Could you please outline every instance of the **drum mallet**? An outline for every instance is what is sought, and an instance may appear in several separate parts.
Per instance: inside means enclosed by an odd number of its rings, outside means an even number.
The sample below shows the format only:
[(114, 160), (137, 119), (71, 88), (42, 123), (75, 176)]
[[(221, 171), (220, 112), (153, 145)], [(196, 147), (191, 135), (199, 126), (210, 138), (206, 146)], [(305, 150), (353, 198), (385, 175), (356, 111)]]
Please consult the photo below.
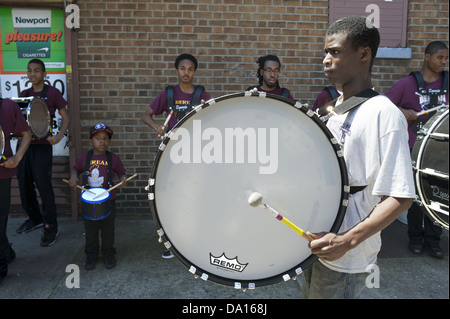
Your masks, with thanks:
[[(78, 185), (76, 185), (76, 187), (82, 190), (86, 191), (90, 193), (95, 194), (94, 192), (90, 191), (90, 190)], [(70, 182), (68, 180), (64, 179), (62, 179), (63, 181), (70, 185)]]
[[(171, 110), (164, 123), (162, 127), (163, 132), (164, 131), (170, 119), (173, 114), (173, 110)], [(158, 134), (158, 139), (160, 136), (161, 140), (164, 136), (162, 136)]]
[(267, 210), (271, 213), (272, 216), (286, 225), (308, 241), (311, 242), (313, 239), (297, 226), (284, 217), (274, 209), (268, 205), (264, 203), (262, 203), (263, 198), (261, 194), (257, 192), (253, 192), (250, 196), (248, 200), (249, 205), (253, 207), (257, 207), (261, 205)]
[(124, 181), (119, 183), (112, 187), (99, 194), (92, 199), (94, 199), (99, 197), (107, 193), (108, 192), (109, 192), (120, 186), (125, 182), (127, 182), (132, 179), (136, 177), (139, 174), (134, 174), (134, 175), (128, 178)]

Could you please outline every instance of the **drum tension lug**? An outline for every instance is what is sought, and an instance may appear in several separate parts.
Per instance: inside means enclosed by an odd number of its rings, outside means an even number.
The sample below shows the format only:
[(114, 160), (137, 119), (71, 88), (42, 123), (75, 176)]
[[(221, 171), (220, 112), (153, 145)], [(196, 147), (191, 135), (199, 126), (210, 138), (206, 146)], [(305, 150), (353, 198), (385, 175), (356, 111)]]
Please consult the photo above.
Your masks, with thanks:
[(162, 243), (162, 236), (164, 235), (164, 231), (161, 227), (158, 231), (157, 229), (157, 233), (159, 236), (158, 242), (161, 243)]

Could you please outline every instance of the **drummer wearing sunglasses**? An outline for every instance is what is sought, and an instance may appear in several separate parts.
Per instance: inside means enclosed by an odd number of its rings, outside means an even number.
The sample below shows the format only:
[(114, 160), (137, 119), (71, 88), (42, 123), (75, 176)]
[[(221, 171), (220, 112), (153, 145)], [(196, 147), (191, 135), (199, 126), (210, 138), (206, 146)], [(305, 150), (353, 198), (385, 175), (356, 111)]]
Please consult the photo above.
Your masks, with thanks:
[[(326, 125), (341, 144), (349, 177), (350, 188), (358, 187), (359, 191), (349, 194), (349, 201), (344, 219), (337, 233), (326, 232), (308, 233), (314, 240), (310, 242), (310, 250), (320, 258), (304, 271), (302, 285), (302, 298), (358, 298), (363, 291), (369, 271), (374, 267), (381, 244), (380, 232), (412, 205), (415, 194), (405, 117), (386, 96), (376, 95), (348, 112), (330, 117)], [(334, 85), (341, 86), (343, 92), (335, 105), (340, 104), (359, 93), (372, 88), (371, 71), (377, 51), (380, 39), (378, 30), (364, 17), (348, 17), (337, 21), (330, 26), (326, 33), (324, 67), (325, 74)]]

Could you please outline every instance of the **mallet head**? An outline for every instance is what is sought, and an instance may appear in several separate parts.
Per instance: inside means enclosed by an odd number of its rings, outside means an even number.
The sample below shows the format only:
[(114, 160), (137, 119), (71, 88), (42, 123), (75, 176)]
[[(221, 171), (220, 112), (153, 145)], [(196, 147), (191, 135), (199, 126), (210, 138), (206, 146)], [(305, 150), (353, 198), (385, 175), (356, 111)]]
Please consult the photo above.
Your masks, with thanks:
[(256, 207), (262, 204), (262, 200), (263, 198), (261, 194), (257, 192), (255, 192), (251, 194), (248, 200), (249, 205), (253, 207)]

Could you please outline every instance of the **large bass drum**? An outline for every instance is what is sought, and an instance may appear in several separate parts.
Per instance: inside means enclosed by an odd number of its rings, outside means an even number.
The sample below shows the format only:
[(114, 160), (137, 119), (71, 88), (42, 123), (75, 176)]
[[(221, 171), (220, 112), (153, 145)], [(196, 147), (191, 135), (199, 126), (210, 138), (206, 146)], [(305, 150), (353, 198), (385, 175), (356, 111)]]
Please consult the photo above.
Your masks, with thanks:
[(262, 193), (265, 203), (273, 208), (298, 227), (312, 232), (327, 231), (337, 232), (342, 222), (348, 202), (347, 172), (340, 148), (330, 132), (320, 120), (307, 106), (279, 96), (250, 91), (223, 96), (199, 105), (179, 122), (164, 138), (156, 155), (148, 186), (150, 206), (161, 242), (197, 277), (240, 289), (255, 288), (294, 278), (318, 258), (311, 253), (306, 240), (284, 224), (279, 222), (263, 209), (251, 207), (248, 203), (249, 197), (253, 192)]
[(446, 229), (449, 228), (449, 130), (448, 116), (449, 112), (448, 108), (444, 111), (439, 111), (431, 117), (418, 133), (416, 141), (413, 148), (412, 155), (416, 190), (422, 210), (438, 225)]

